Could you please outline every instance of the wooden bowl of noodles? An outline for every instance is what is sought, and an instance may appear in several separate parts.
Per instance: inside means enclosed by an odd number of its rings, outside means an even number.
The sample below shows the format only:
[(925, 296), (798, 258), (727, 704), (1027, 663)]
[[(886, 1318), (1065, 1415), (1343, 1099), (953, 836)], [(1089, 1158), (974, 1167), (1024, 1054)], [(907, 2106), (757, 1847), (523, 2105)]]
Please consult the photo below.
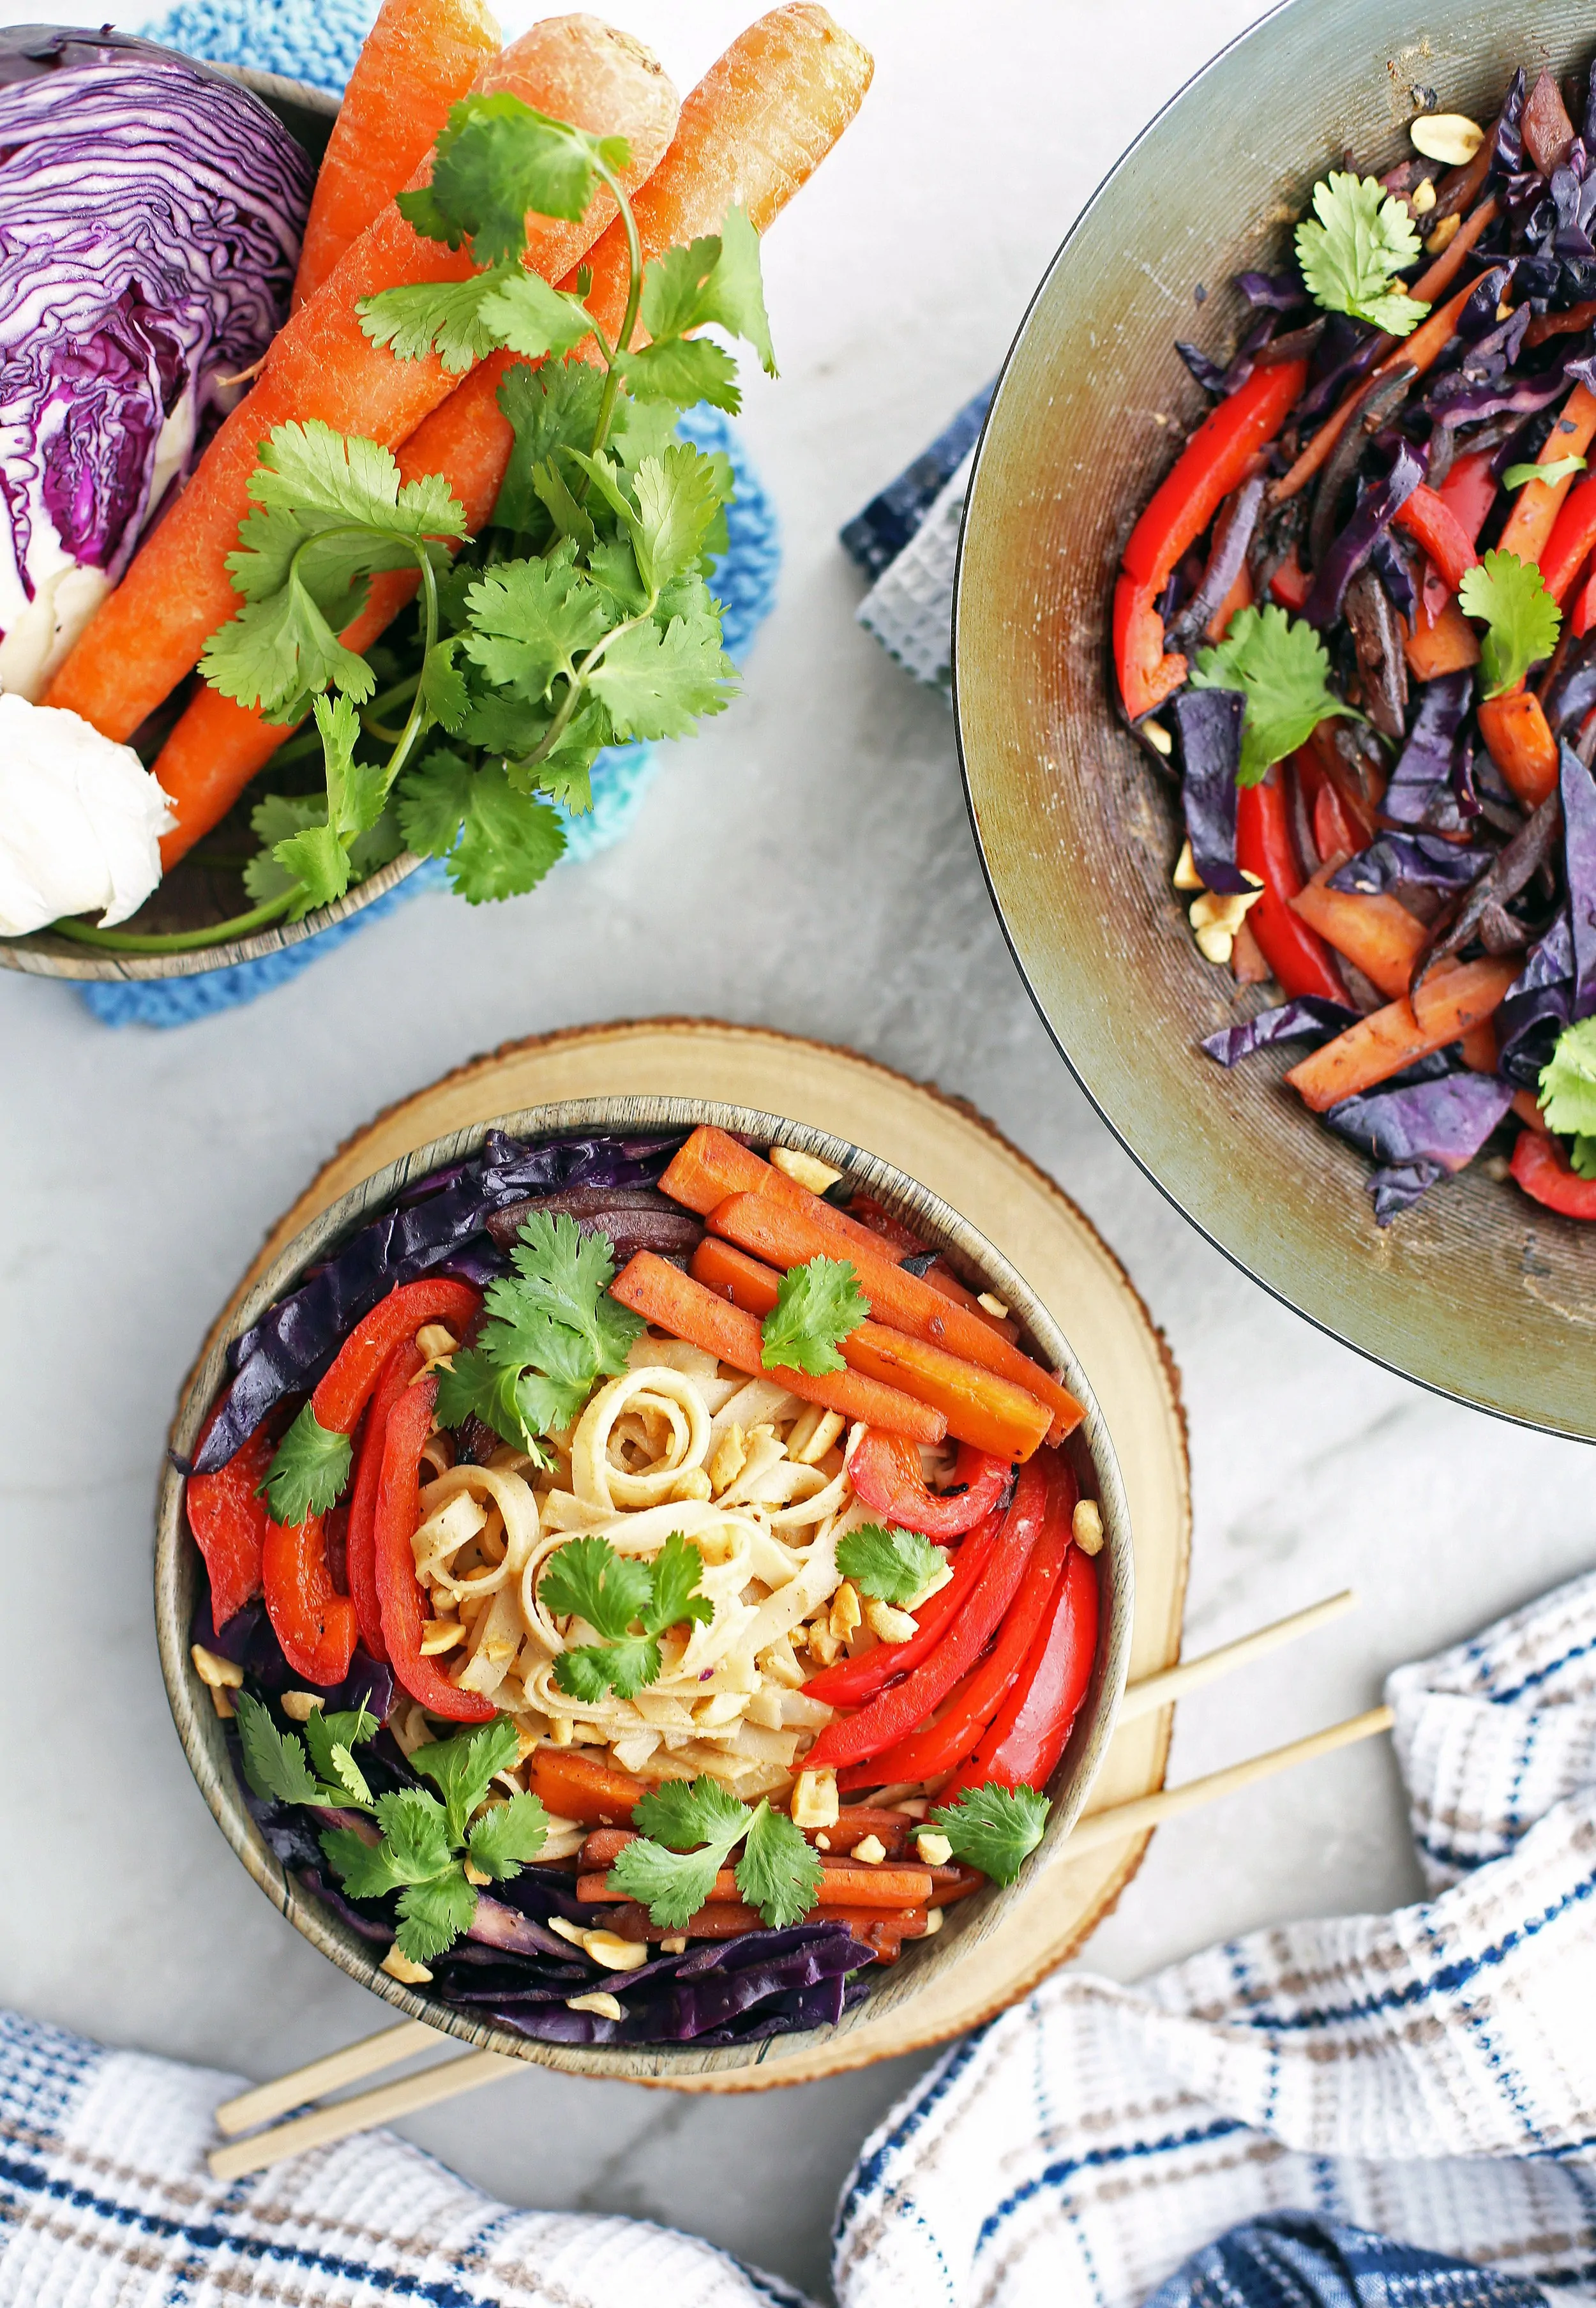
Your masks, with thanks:
[[(228, 1307), (186, 1385), (170, 1435), (171, 1454), (159, 1497), (156, 1559), (157, 1624), (162, 1668), (176, 1722), (194, 1773), (219, 1824), (261, 1888), (306, 1937), (341, 1968), (405, 2012), (477, 2045), (575, 2072), (660, 2082), (728, 2080), (757, 2068), (759, 2083), (773, 2082), (830, 2041), (845, 2066), (848, 2035), (891, 2013), (972, 1955), (1031, 1892), (1038, 1873), (1054, 1857), (1083, 1808), (1110, 1739), (1128, 1662), (1134, 1604), (1131, 1532), (1122, 1476), (1090, 1382), (1057, 1322), (1013, 1266), (961, 1215), (901, 1170), (836, 1136), (764, 1112), (695, 1098), (639, 1096), (586, 1098), (471, 1124), (390, 1164), (327, 1206)], [(226, 1732), (191, 1657), (190, 1645), (203, 1572), (184, 1514), (184, 1479), (176, 1461), (188, 1461), (226, 1375), (228, 1346), (419, 1179), (478, 1155), (492, 1128), (523, 1142), (574, 1133), (619, 1132), (633, 1140), (709, 1122), (764, 1148), (789, 1147), (831, 1166), (943, 1254), (968, 1286), (1000, 1296), (1039, 1356), (1084, 1405), (1084, 1418), (1062, 1449), (1084, 1495), (1099, 1502), (1105, 1539), (1097, 1561), (1100, 1617), (1091, 1680), (1048, 1791), (1052, 1804), (1042, 1841), (1010, 1886), (992, 1885), (945, 1909), (945, 1925), (934, 1938), (906, 1943), (901, 1960), (867, 1976), (869, 1990), (833, 2028), (703, 2047), (687, 2044), (576, 2045), (532, 2039), (393, 1978), (380, 1968), (381, 1951), (274, 1857), (252, 1816), (230, 1759)]]

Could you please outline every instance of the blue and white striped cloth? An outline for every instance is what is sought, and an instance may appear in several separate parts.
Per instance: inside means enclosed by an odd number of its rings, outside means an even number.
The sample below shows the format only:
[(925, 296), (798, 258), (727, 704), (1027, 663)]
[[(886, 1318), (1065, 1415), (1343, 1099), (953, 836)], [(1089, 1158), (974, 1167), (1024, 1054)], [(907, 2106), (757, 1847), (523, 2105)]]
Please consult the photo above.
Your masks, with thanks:
[[(1565, 2308), (1596, 2291), (1596, 1574), (1557, 1591), (1462, 1648), (1395, 1674), (1388, 1685), (1419, 1849), (1436, 1895), (1428, 1906), (1262, 1932), (1173, 1968), (1134, 1990), (1069, 1971), (953, 2052), (867, 2144), (839, 2217), (834, 2286), (847, 2308)], [(704, 2243), (640, 2221), (511, 2210), (389, 2134), (349, 2140), (231, 2185), (208, 2177), (212, 2109), (239, 2081), (0, 2015), (0, 2308), (374, 2308), (385, 2302), (485, 2308), (804, 2308), (796, 2293)]]
[[(1446, 2308), (1596, 2291), (1596, 1576), (1585, 1576), (1432, 1661), (1398, 1670), (1387, 1684), (1416, 1841), (1435, 1899), (1408, 1910), (1277, 1927), (1212, 1950), (1131, 1988), (1067, 1971), (953, 2053), (867, 2143), (840, 2213), (834, 2280), (843, 2308), (1135, 2307), (1161, 2286), (1156, 2307), (1347, 2308), (1362, 2297)], [(1290, 2210), (1313, 2216), (1315, 2240), (1284, 2248), (1268, 2217)], [(1382, 2237), (1471, 2265), (1462, 2270), (1385, 2260)]]

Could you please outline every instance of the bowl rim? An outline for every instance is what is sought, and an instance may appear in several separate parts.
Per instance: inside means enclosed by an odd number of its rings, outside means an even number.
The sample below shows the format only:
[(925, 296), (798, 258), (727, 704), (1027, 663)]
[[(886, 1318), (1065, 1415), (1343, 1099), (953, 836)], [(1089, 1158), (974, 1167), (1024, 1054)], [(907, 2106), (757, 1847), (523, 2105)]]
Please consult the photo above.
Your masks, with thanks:
[[(1034, 984), (1000, 893), (976, 806), (960, 693), (960, 634), (968, 536), (985, 452), (1013, 369), (1037, 311), (1076, 238), (1126, 165), (1190, 92), (1255, 36), (1310, 0), (1274, 0), (1274, 4), (1227, 40), (1175, 90), (1112, 161), (1077, 211), (1031, 294), (998, 369), (994, 389), (974, 446), (960, 519), (953, 572), (950, 691), (965, 810), (986, 886), (1011, 959), (1049, 1039), (1098, 1115), (1126, 1154), (1181, 1218), (1236, 1269), (1295, 1316), (1376, 1366), (1440, 1399), (1526, 1429), (1581, 1442), (1596, 1442), (1596, 1433), (1538, 1418), (1418, 1373), (1300, 1304), (1191, 1210), (1123, 1130), (1074, 1059)], [(1111, 667), (1105, 660), (1104, 681), (1111, 682)]]
[[(763, 1110), (697, 1098), (640, 1095), (551, 1102), (469, 1124), (409, 1152), (349, 1190), (298, 1234), (214, 1329), (185, 1382), (172, 1425), (157, 1501), (154, 1578), (158, 1649), (169, 1705), (189, 1767), (218, 1824), (258, 1884), (302, 1933), (348, 1974), (410, 2016), (477, 2046), (572, 2072), (663, 2083), (761, 2067), (761, 2083), (780, 2082), (782, 2060), (842, 2039), (850, 2030), (905, 2004), (970, 1947), (987, 1938), (1056, 1855), (1083, 1805), (1112, 1737), (1128, 1666), (1134, 1608), (1134, 1572), (1129, 1511), (1117, 1458), (1096, 1397), (1061, 1327), (1006, 1258), (945, 1201), (892, 1164), (830, 1132)], [(600, 1127), (641, 1132), (691, 1127), (703, 1121), (813, 1154), (846, 1172), (998, 1291), (1085, 1406), (1085, 1417), (1068, 1448), (1101, 1502), (1109, 1592), (1086, 1704), (1051, 1784), (1054, 1804), (1043, 1840), (1012, 1886), (994, 1888), (958, 1905), (933, 1946), (916, 1950), (834, 2027), (730, 2046), (574, 2046), (542, 2043), (479, 2021), (382, 1973), (371, 1947), (289, 1876), (255, 1828), (229, 1762), (221, 1727), (188, 1653), (198, 1554), (181, 1518), (182, 1477), (176, 1461), (188, 1456), (224, 1370), (226, 1347), (316, 1258), (413, 1180), (478, 1150), (490, 1129), (531, 1138)]]

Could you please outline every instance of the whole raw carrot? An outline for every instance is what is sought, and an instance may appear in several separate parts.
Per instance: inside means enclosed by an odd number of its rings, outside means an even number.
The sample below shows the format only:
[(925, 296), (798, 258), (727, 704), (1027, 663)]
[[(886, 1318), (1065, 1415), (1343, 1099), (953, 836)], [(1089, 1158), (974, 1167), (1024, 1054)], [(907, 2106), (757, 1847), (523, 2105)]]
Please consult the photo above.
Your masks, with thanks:
[[(1024, 1460), (1041, 1444), (1050, 1423), (1050, 1412), (1040, 1399), (997, 1375), (927, 1342), (868, 1320), (841, 1341), (838, 1348), (850, 1369), (904, 1391), (943, 1412), (952, 1436), (996, 1456)], [(689, 1262), (692, 1275), (718, 1296), (762, 1319), (776, 1305), (781, 1278), (775, 1270), (714, 1236), (706, 1236)]]
[[(219, 430), (182, 495), (143, 544), (118, 589), (104, 603), (59, 669), (46, 702), (80, 713), (105, 734), (125, 740), (194, 665), (208, 637), (238, 608), (225, 565), (246, 512), (260, 443), (280, 423), (320, 419), (337, 430), (396, 447), (452, 392), (457, 381), (435, 355), (402, 361), (366, 338), (355, 308), (359, 300), (398, 284), (464, 279), (473, 270), (470, 255), (420, 238), (391, 205), (344, 254), (326, 281), (275, 339), (260, 380)], [(625, 136), (632, 157), (623, 177), (629, 190), (645, 177), (669, 143), (677, 111), (675, 91), (653, 59), (634, 41), (590, 17), (547, 19), (508, 49), (479, 77), (479, 87), (508, 90), (541, 111), (593, 131)], [(581, 223), (530, 218), (527, 264), (552, 280), (564, 277), (614, 212), (613, 197), (602, 188)]]
[[(674, 245), (718, 231), (729, 207), (744, 206), (760, 233), (819, 165), (856, 114), (873, 75), (873, 59), (823, 8), (807, 0), (793, 0), (763, 16), (740, 34), (683, 103), (676, 134), (665, 157), (633, 204), (645, 259), (658, 257)], [(629, 278), (625, 238), (617, 220), (592, 249), (590, 307), (612, 336), (624, 314)]]
[[(1519, 491), (1498, 542), (1499, 549), (1512, 553), (1524, 562), (1538, 563), (1552, 535), (1558, 513), (1573, 483), (1572, 472), (1555, 481), (1529, 480)], [(1581, 458), (1596, 435), (1596, 396), (1584, 384), (1576, 383), (1537, 457), (1538, 465), (1549, 465), (1566, 458)]]
[[(1039, 1397), (1052, 1413), (1051, 1437), (1056, 1442), (1072, 1431), (1084, 1415), (1083, 1407), (1058, 1380), (962, 1307), (894, 1264), (889, 1255), (851, 1244), (848, 1252), (874, 1317), (1009, 1379), (1014, 1385)], [(765, 1195), (741, 1193), (730, 1197), (708, 1216), (710, 1229), (771, 1265), (787, 1269), (817, 1256), (837, 1256), (835, 1238), (817, 1218)]]
[(1413, 1001), (1404, 996), (1361, 1020), (1289, 1071), (1286, 1076), (1315, 1112), (1323, 1112), (1343, 1098), (1369, 1089), (1419, 1058), (1458, 1039), (1498, 1007), (1522, 965), (1512, 958), (1464, 963), (1434, 973)]
[(354, 66), (318, 173), (289, 308), (297, 311), (319, 288), (346, 251), (411, 177), (425, 158), (453, 103), (467, 93), (500, 47), (499, 29), (482, 0), (384, 0)]
[[(225, 816), (249, 782), (292, 732), (202, 684), (172, 731), (154, 766), (154, 775), (172, 802), (175, 824), (160, 840), (161, 867), (165, 873)], [(512, 356), (499, 352), (486, 359), (395, 453), (403, 482), (442, 471), (464, 508), (468, 530), (477, 531), (490, 516), (509, 452), (512, 430), (496, 403), (498, 383)], [(418, 572), (380, 572), (372, 581), (365, 607), (341, 635), (346, 647), (363, 654), (417, 592)]]
[(763, 1361), (760, 1323), (754, 1316), (727, 1303), (665, 1260), (648, 1251), (636, 1253), (611, 1286), (611, 1296), (671, 1336), (697, 1346), (751, 1376), (770, 1376), (801, 1399), (840, 1411), (846, 1417), (931, 1445), (943, 1440), (948, 1429), (942, 1415), (901, 1391), (846, 1370), (818, 1376), (781, 1367), (768, 1370)]
[(1430, 939), (1428, 930), (1394, 898), (1385, 894), (1339, 891), (1330, 886), (1328, 866), (1314, 876), (1289, 902), (1308, 926), (1358, 968), (1381, 993), (1393, 1000), (1407, 992), (1417, 959)]

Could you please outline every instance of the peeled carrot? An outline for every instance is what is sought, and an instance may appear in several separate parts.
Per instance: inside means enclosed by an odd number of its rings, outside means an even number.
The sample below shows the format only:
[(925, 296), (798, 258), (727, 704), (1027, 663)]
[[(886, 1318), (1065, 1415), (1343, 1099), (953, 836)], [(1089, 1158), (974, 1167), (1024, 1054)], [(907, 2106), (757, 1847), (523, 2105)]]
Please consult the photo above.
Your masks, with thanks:
[[(405, 362), (365, 338), (354, 306), (359, 299), (399, 284), (464, 279), (473, 269), (469, 253), (420, 239), (391, 205), (347, 252), (313, 298), (278, 333), (260, 380), (219, 430), (180, 497), (144, 542), (122, 582), (97, 613), (56, 676), (46, 702), (79, 712), (108, 736), (125, 740), (194, 665), (208, 636), (239, 607), (225, 566), (251, 501), (247, 487), (262, 441), (280, 423), (313, 419), (391, 447), (407, 439), (458, 382), (436, 356)], [(645, 177), (669, 142), (677, 111), (675, 91), (654, 60), (634, 41), (588, 16), (551, 19), (535, 26), (480, 75), (479, 86), (507, 90), (544, 112), (591, 130), (625, 135), (633, 156), (624, 175), (629, 190)], [(614, 213), (613, 196), (602, 189), (580, 223), (530, 217), (527, 264), (552, 280), (565, 277)]]
[[(1551, 537), (1557, 515), (1572, 485), (1572, 473), (1552, 483), (1532, 478), (1519, 490), (1497, 547), (1528, 563), (1536, 563)], [(1548, 465), (1567, 456), (1582, 456), (1596, 435), (1596, 396), (1583, 383), (1575, 384), (1537, 457), (1538, 464)]]
[(634, 1807), (647, 1791), (646, 1784), (624, 1773), (584, 1750), (538, 1747), (529, 1761), (528, 1787), (556, 1818), (604, 1827), (630, 1826)]
[[(933, 1889), (932, 1878), (925, 1869), (860, 1866), (823, 1873), (814, 1904), (822, 1908), (839, 1907), (908, 1908), (927, 1903)], [(628, 1895), (608, 1888), (608, 1872), (578, 1875), (574, 1889), (577, 1900), (595, 1904), (621, 1901)], [(707, 1896), (712, 1902), (737, 1901), (739, 1895), (734, 1870), (720, 1870)]]
[(944, 1416), (897, 1390), (848, 1371), (816, 1376), (782, 1367), (768, 1370), (763, 1360), (760, 1324), (754, 1316), (732, 1305), (655, 1253), (640, 1251), (611, 1285), (611, 1296), (671, 1336), (697, 1346), (750, 1375), (772, 1377), (794, 1395), (873, 1426), (931, 1445), (943, 1440), (948, 1430)]
[(1479, 638), (1453, 594), (1447, 594), (1439, 611), (1430, 615), (1423, 590), (1419, 590), (1412, 628), (1404, 640), (1404, 656), (1416, 678), (1425, 682), (1441, 674), (1463, 669), (1479, 662), (1480, 652)]
[[(1029, 1458), (1044, 1439), (1050, 1422), (1050, 1412), (1037, 1398), (1000, 1377), (924, 1340), (868, 1320), (838, 1344), (848, 1367), (906, 1392), (944, 1413), (950, 1435), (994, 1455), (1022, 1460)], [(690, 1261), (691, 1275), (720, 1297), (761, 1319), (775, 1307), (781, 1277), (772, 1270), (715, 1236), (706, 1236)]]
[(1329, 887), (1330, 867), (1325, 866), (1290, 902), (1299, 916), (1390, 999), (1406, 994), (1417, 959), (1428, 942), (1429, 931), (1394, 898), (1385, 894), (1345, 892)]
[[(874, 1317), (995, 1373), (1043, 1400), (1052, 1415), (1051, 1440), (1059, 1441), (1080, 1423), (1084, 1408), (1061, 1382), (1001, 1336), (917, 1277), (904, 1271), (885, 1253), (854, 1246), (848, 1252)], [(709, 1214), (709, 1229), (772, 1266), (787, 1269), (819, 1255), (836, 1256), (835, 1239), (818, 1218), (763, 1194), (736, 1193)]]
[(1313, 1110), (1321, 1113), (1342, 1099), (1371, 1088), (1416, 1060), (1460, 1038), (1497, 1010), (1523, 965), (1511, 958), (1463, 963), (1434, 973), (1412, 1000), (1405, 996), (1363, 1019), (1290, 1069), (1286, 1076)]
[(466, 94), (501, 46), (498, 27), (482, 0), (384, 0), (354, 66), (318, 173), (289, 308), (297, 311), (318, 288), (347, 250), (407, 182), (427, 155), (453, 104)]
[[(741, 33), (684, 102), (672, 146), (633, 204), (645, 259), (660, 256), (671, 245), (718, 231), (729, 207), (743, 205), (760, 233), (814, 171), (858, 110), (873, 74), (873, 59), (812, 0), (793, 0), (762, 17)], [(626, 243), (618, 219), (598, 242), (590, 257), (593, 283), (587, 302), (608, 332), (613, 334), (624, 313), (628, 280)]]
[(1559, 750), (1539, 699), (1529, 690), (1486, 700), (1477, 709), (1477, 721), (1488, 753), (1518, 798), (1530, 809), (1537, 808), (1558, 785)]

